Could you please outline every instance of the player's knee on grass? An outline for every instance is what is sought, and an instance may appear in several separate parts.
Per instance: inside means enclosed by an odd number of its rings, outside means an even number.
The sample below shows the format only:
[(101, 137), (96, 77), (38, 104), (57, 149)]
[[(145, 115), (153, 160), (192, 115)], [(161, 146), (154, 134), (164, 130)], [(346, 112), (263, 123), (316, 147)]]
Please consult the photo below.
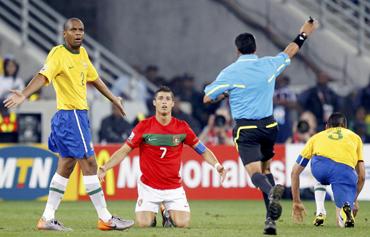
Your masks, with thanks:
[(171, 220), (175, 226), (175, 227), (184, 228), (189, 227), (190, 223), (190, 212), (176, 211), (170, 211)]
[(135, 222), (138, 227), (152, 227), (155, 220), (155, 214), (153, 213), (136, 213), (136, 220)]

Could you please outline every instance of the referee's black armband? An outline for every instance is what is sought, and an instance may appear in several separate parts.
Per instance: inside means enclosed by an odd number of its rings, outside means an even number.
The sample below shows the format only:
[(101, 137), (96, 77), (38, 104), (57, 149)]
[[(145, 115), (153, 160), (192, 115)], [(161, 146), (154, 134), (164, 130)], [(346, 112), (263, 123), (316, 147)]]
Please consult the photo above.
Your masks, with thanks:
[(295, 38), (293, 42), (297, 44), (299, 47), (300, 49), (301, 47), (306, 39), (307, 39), (307, 34), (303, 32), (299, 34), (298, 34), (296, 38)]

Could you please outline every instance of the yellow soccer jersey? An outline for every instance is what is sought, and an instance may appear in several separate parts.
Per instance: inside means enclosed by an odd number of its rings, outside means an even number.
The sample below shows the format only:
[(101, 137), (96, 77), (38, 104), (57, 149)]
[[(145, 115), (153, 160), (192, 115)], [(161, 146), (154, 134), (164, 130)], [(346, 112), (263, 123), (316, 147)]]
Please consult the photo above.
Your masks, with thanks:
[(56, 92), (57, 104), (57, 110), (88, 110), (88, 107), (86, 95), (86, 82), (97, 80), (98, 75), (96, 70), (92, 64), (85, 49), (82, 46), (79, 53), (73, 53), (67, 49), (64, 45), (58, 45), (50, 51), (43, 67), (39, 73), (45, 76), (50, 84), (51, 81)]
[(339, 127), (333, 127), (335, 128), (330, 128), (318, 133), (309, 139), (300, 155), (304, 158), (309, 159), (316, 155), (321, 156), (332, 159), (333, 161), (345, 164), (354, 168), (359, 160), (363, 160), (363, 146), (361, 138), (353, 132), (347, 129)]

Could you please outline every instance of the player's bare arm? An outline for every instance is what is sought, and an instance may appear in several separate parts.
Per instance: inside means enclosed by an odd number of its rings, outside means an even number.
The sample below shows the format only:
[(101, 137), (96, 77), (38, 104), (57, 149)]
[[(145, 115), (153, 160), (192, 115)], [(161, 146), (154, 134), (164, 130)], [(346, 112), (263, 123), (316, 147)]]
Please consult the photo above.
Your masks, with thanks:
[(292, 170), (291, 177), (291, 186), (293, 201), (292, 212), (292, 216), (293, 220), (295, 223), (299, 223), (303, 222), (303, 219), (306, 214), (305, 208), (303, 204), (300, 199), (300, 194), (299, 187), (300, 179), (299, 177), (305, 167), (295, 164)]
[(219, 174), (221, 178), (221, 181), (222, 183), (226, 176), (226, 171), (222, 165), (221, 165), (216, 157), (212, 151), (211, 151), (200, 142), (199, 142), (192, 147), (197, 151), (199, 146), (204, 146), (205, 149), (203, 153), (202, 152), (202, 156), (206, 162), (215, 168)]
[(303, 24), (300, 30), (300, 34), (297, 37), (297, 39), (290, 43), (288, 45), (285, 49), (284, 52), (285, 53), (290, 57), (288, 58), (293, 58), (298, 52), (305, 39), (310, 35), (317, 29), (318, 25), (318, 21), (311, 18)]
[(125, 116), (125, 113), (122, 104), (122, 98), (115, 96), (114, 96), (106, 85), (101, 79), (102, 78), (98, 78), (97, 80), (91, 82), (97, 90), (113, 103), (119, 110), (122, 116)]
[(358, 175), (358, 180), (356, 194), (355, 202), (353, 212), (354, 216), (356, 216), (358, 212), (359, 208), (359, 204), (358, 199), (357, 201), (358, 196), (362, 190), (363, 186), (364, 186), (365, 178), (365, 168), (364, 163), (363, 161), (359, 161), (357, 164), (356, 168), (356, 172)]
[(6, 108), (13, 108), (23, 103), (25, 99), (29, 97), (32, 94), (37, 91), (45, 85), (47, 81), (47, 78), (41, 74), (37, 74), (30, 82), (27, 86), (23, 91), (15, 90), (11, 90), (11, 94), (5, 101), (4, 99), (4, 104)]
[(112, 168), (114, 167), (123, 161), (131, 151), (133, 149), (125, 143), (126, 144), (122, 145), (120, 149), (118, 150), (111, 156), (110, 160), (98, 169), (98, 178), (102, 181), (103, 181), (107, 171)]

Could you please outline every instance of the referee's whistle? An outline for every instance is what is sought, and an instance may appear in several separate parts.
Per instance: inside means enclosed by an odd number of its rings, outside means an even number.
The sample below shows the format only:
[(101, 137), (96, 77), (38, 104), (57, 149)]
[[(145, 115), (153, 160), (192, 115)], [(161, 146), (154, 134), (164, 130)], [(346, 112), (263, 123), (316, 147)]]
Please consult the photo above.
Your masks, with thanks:
[(314, 21), (314, 20), (310, 15), (309, 17), (308, 23), (309, 21), (309, 23), (313, 23)]

